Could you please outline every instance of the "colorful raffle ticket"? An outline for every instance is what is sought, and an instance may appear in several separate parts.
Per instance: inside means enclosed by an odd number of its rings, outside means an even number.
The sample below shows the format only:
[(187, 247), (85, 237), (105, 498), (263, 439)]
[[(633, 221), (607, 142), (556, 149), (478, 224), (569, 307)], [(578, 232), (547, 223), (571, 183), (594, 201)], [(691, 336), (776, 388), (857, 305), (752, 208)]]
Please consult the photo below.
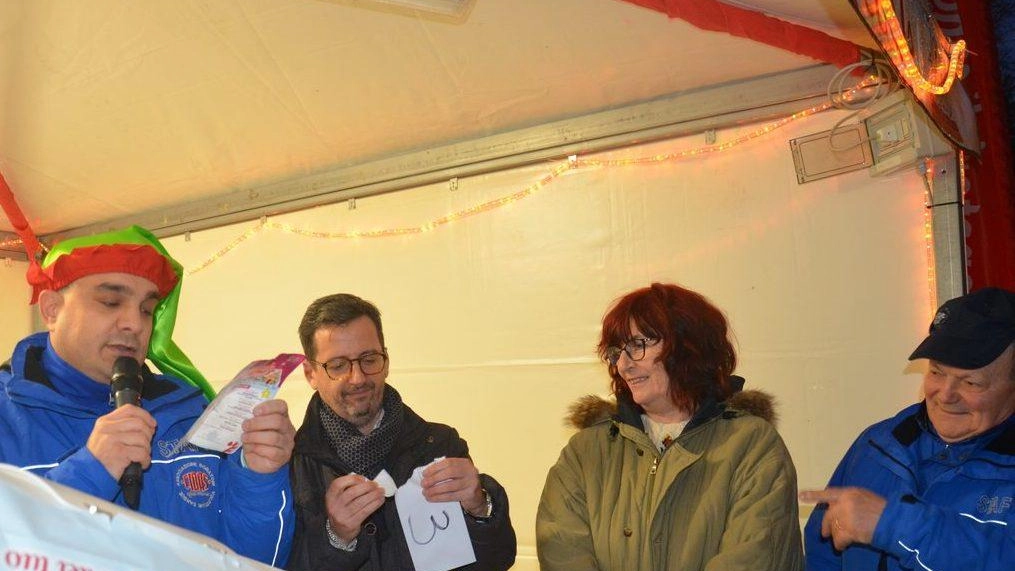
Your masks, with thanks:
[(177, 450), (188, 444), (230, 454), (241, 448), (242, 423), (253, 416), (253, 410), (257, 405), (274, 397), (284, 380), (305, 358), (300, 354), (281, 354), (271, 360), (253, 361), (243, 369), (224, 387), (178, 444)]

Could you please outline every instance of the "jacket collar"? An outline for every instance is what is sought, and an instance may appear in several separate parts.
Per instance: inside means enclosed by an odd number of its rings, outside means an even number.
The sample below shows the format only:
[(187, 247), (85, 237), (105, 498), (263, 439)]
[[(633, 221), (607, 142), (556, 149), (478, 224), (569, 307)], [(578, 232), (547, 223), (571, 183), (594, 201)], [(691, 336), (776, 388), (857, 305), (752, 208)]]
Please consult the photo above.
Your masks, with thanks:
[(1007, 419), (1002, 425), (996, 437), (992, 439), (984, 450), (1008, 456), (1015, 456), (1015, 414)]
[[(49, 337), (47, 332), (33, 334), (19, 343), (8, 366), (14, 378), (20, 377), (26, 381), (25, 388), (26, 394), (33, 394), (46, 401), (56, 398), (67, 401), (64, 406), (91, 410), (93, 408), (63, 397), (58, 391), (44, 365)], [(141, 369), (142, 381), (142, 399), (148, 401), (154, 400), (176, 391), (179, 387), (171, 381), (154, 375), (145, 364)], [(50, 357), (60, 358), (54, 355)]]
[[(627, 424), (644, 433), (644, 427), (640, 416), (644, 410), (628, 397), (620, 397), (617, 404), (617, 413), (614, 417), (615, 424), (611, 431), (614, 435), (618, 430), (618, 424)], [(683, 432), (686, 432), (704, 424), (713, 418), (718, 416), (724, 412), (726, 408), (725, 404), (717, 401), (712, 397), (708, 397), (701, 405), (685, 427)]]
[[(726, 402), (720, 402), (710, 394), (700, 405), (684, 429), (686, 432), (704, 424), (711, 419), (723, 413), (726, 409)], [(618, 397), (617, 408), (617, 413), (614, 417), (615, 421), (622, 424), (627, 424), (644, 432), (644, 428), (640, 416), (643, 411), (628, 395)], [(742, 377), (734, 375), (729, 378), (734, 394), (741, 391), (745, 381)], [(616, 427), (611, 432), (615, 431)]]
[[(307, 407), (302, 426), (298, 429), (295, 440), (294, 455), (302, 455), (330, 468), (337, 473), (348, 473), (349, 469), (340, 463), (332, 448), (320, 418), (320, 407), (327, 406), (315, 390)], [(404, 474), (392, 472), (397, 469), (391, 462), (391, 458), (400, 458), (406, 455), (406, 451), (415, 449), (422, 445), (427, 432), (424, 428), (425, 421), (403, 402), (403, 417), (402, 429), (384, 463), (385, 468), (399, 486), (407, 480), (415, 466), (408, 467), (408, 472)], [(384, 390), (390, 390), (390, 385)]]
[[(910, 446), (925, 432), (937, 436), (928, 416), (925, 400), (914, 408), (903, 412), (901, 420), (892, 430), (892, 435), (897, 443), (904, 447)], [(1015, 414), (1004, 422), (980, 435), (963, 442), (969, 442), (979, 439), (984, 439), (987, 443), (983, 446), (983, 450), (1007, 456), (1015, 456)]]

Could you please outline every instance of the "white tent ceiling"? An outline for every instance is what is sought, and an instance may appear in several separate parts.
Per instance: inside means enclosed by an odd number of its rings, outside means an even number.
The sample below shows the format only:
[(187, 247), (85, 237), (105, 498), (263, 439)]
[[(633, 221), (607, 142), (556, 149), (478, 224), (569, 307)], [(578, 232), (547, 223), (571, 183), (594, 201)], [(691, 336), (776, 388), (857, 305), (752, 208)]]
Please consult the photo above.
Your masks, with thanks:
[[(77, 231), (106, 222), (137, 221), (158, 227), (159, 212), (184, 212), (188, 204), (205, 211), (243, 210), (240, 202), (283, 188), (287, 197), (328, 194), (327, 173), (350, 172), (350, 167), (435, 148), (578, 118), (754, 78), (814, 67), (820, 62), (746, 39), (701, 30), (657, 12), (617, 0), (476, 0), (463, 21), (455, 22), (349, 0), (3, 0), (0, 13), (0, 168), (34, 229), (40, 236)], [(864, 45), (873, 45), (848, 0), (754, 0), (736, 3)], [(5, 219), (0, 230), (12, 230)]]

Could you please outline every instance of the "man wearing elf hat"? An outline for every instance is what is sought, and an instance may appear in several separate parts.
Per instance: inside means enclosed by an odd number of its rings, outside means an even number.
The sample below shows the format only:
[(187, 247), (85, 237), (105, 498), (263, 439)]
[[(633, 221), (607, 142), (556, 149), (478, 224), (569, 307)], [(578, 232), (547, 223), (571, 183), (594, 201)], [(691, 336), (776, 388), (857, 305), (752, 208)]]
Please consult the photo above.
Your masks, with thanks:
[(812, 514), (804, 532), (808, 571), (981, 570), (1015, 570), (1015, 321), (1015, 292), (988, 287), (944, 303), (936, 314), (928, 335), (909, 358), (929, 360), (923, 383), (924, 402), (906, 408), (894, 417), (870, 427), (858, 438), (838, 466), (825, 490), (800, 493), (803, 500), (821, 502)]
[[(40, 264), (30, 255), (29, 281), (47, 331), (28, 336), (17, 345), (11, 359), (0, 368), (0, 461), (112, 502), (127, 506), (120, 480), (128, 466), (137, 463), (143, 471), (137, 510), (144, 514), (213, 537), (245, 556), (280, 567), (287, 559), (292, 539), (293, 517), (288, 468), (295, 432), (283, 400), (264, 402), (244, 424), (242, 453), (225, 456), (187, 446), (177, 451), (177, 443), (203, 411), (214, 392), (172, 340), (183, 270), (151, 233), (136, 226), (124, 230), (57, 243)], [(143, 364), (147, 356), (165, 374), (157, 375), (142, 366), (141, 406), (114, 407), (110, 387), (114, 361), (127, 356)]]

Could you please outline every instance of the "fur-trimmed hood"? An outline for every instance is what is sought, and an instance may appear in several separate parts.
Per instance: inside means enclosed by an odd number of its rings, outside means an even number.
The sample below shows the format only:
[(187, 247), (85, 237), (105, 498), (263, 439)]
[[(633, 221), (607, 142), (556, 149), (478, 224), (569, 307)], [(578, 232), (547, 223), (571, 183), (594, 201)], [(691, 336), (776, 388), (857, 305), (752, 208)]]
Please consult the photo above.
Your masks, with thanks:
[[(585, 395), (570, 405), (568, 409), (568, 414), (565, 418), (565, 424), (578, 429), (585, 428), (614, 417), (618, 413), (617, 402), (613, 399), (607, 399), (597, 395)], [(736, 392), (724, 403), (726, 407), (739, 410), (766, 420), (774, 426), (778, 423), (778, 416), (775, 410), (775, 400), (773, 396), (763, 391), (757, 390), (745, 390)]]

